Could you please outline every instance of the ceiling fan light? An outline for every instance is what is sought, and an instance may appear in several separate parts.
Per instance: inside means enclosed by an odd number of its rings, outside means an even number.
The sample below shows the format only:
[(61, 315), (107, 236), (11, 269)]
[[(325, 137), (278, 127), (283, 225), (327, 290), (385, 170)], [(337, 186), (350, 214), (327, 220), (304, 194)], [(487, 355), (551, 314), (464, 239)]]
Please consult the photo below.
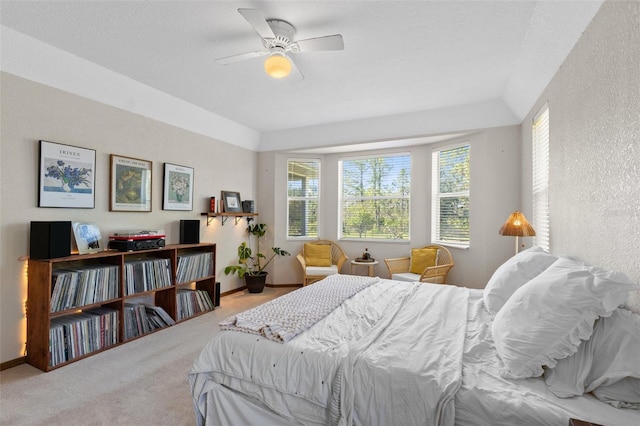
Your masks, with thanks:
[(289, 59), (285, 56), (277, 53), (270, 56), (265, 60), (264, 65), (265, 71), (270, 77), (275, 78), (282, 78), (286, 77), (290, 74), (292, 65)]

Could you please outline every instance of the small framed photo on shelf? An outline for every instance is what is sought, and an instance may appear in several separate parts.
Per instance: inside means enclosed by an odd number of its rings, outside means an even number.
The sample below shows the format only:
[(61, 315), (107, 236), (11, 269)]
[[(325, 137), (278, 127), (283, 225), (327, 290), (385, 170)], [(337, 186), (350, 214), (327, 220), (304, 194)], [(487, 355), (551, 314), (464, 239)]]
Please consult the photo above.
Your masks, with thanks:
[(88, 223), (72, 222), (72, 226), (75, 239), (76, 246), (79, 254), (85, 254), (103, 251), (102, 240), (99, 227), (94, 223)]
[(163, 210), (177, 210), (188, 211), (193, 210), (193, 191), (194, 169), (189, 167), (165, 163), (164, 166), (164, 177)]
[(151, 212), (152, 162), (140, 159), (120, 156), (111, 154), (110, 160), (111, 164), (110, 179), (110, 211)]
[(39, 196), (38, 201), (38, 207), (87, 208), (95, 208), (95, 182), (96, 150), (89, 149), (40, 140)]
[(222, 196), (224, 207), (224, 212), (242, 212), (242, 207), (240, 195), (238, 192), (226, 191), (222, 191)]

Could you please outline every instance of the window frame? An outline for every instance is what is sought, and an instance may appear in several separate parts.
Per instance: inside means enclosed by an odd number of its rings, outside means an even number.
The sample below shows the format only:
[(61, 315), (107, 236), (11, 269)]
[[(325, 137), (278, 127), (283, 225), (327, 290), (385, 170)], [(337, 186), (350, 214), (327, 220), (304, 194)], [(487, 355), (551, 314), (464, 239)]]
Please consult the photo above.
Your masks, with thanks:
[[(406, 244), (411, 242), (411, 188), (413, 159), (411, 151), (402, 151), (400, 152), (377, 153), (364, 155), (343, 157), (338, 159), (338, 202), (337, 237), (339, 241), (377, 242), (384, 243), (401, 243)], [(362, 197), (350, 197), (349, 201), (366, 200), (385, 200), (402, 198), (407, 200), (407, 215), (406, 219), (407, 225), (406, 234), (406, 238), (376, 238), (368, 237), (360, 238), (348, 236), (346, 238), (343, 233), (344, 211), (344, 200), (343, 196), (344, 192), (344, 162), (349, 161), (366, 160), (393, 157), (408, 157), (408, 165), (409, 169), (408, 173), (409, 185), (408, 193), (406, 196), (392, 195), (378, 195)]]
[[(287, 158), (286, 177), (286, 216), (287, 220), (286, 225), (286, 240), (315, 240), (319, 238), (321, 225), (320, 221), (321, 187), (322, 160), (319, 158), (301, 158), (292, 157)], [(317, 177), (318, 183), (317, 196), (315, 197), (307, 196), (297, 197), (290, 197), (289, 192), (289, 166), (291, 162), (304, 163), (313, 163), (317, 164), (318, 178)], [(312, 236), (306, 235), (298, 236), (289, 234), (290, 230), (289, 221), (290, 223), (290, 201), (313, 201), (316, 200), (317, 212), (317, 228), (316, 235)]]
[[(437, 147), (432, 149), (432, 174), (431, 207), (431, 243), (456, 248), (467, 249), (471, 247), (471, 196), (471, 154), (472, 150), (470, 140)], [(440, 206), (442, 198), (447, 198), (449, 197), (466, 197), (469, 211), (468, 218), (468, 236), (466, 242), (455, 242), (443, 240), (440, 234)], [(462, 147), (468, 147), (469, 174), (468, 181), (468, 188), (463, 191), (443, 193), (440, 192), (440, 153), (444, 151), (448, 151), (457, 149)]]

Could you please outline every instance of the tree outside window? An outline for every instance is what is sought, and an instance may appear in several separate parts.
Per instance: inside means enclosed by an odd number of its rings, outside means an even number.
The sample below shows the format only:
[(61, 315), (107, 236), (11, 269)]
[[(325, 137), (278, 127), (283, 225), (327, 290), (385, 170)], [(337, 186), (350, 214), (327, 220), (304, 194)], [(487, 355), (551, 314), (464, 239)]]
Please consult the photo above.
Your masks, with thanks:
[(410, 172), (411, 158), (409, 154), (394, 154), (394, 155), (366, 157), (340, 160), (341, 190), (339, 225), (339, 239), (347, 239), (399, 240), (404, 241), (409, 240), (410, 208)]

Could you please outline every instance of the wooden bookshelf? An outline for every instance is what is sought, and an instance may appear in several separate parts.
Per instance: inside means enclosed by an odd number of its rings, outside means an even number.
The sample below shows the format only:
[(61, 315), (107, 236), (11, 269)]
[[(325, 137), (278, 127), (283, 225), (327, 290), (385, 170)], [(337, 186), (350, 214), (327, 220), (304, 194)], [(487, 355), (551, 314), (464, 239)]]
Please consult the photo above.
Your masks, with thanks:
[[(212, 310), (216, 287), (215, 273), (216, 245), (207, 243), (170, 245), (162, 248), (129, 252), (110, 251), (42, 260), (29, 260), (28, 267), (27, 330), (27, 362), (44, 371), (49, 371), (140, 337), (125, 338), (125, 303), (144, 304), (162, 308), (174, 323), (189, 319)], [(64, 329), (64, 349), (59, 343)], [(76, 278), (72, 279), (66, 276), (74, 273)], [(131, 280), (137, 282), (133, 287)]]

